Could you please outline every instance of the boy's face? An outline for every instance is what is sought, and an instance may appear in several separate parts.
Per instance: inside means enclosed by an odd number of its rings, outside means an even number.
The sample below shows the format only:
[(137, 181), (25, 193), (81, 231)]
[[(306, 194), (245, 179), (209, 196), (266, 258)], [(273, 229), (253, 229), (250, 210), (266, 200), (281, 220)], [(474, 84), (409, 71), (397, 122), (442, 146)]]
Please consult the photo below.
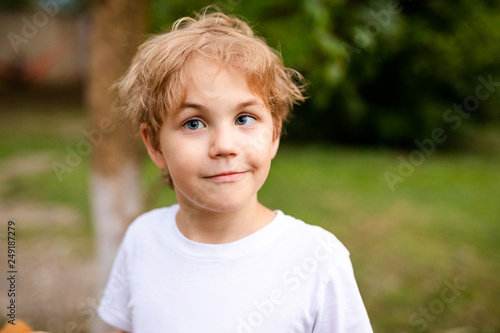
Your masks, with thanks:
[[(266, 108), (262, 99), (251, 92), (244, 77), (235, 68), (222, 68), (216, 63), (200, 58), (194, 58), (190, 64), (191, 78), (187, 85), (185, 101), (180, 109), (170, 114), (168, 120), (163, 124), (159, 136), (160, 150), (153, 149), (146, 138), (145, 142), (149, 153), (157, 166), (161, 168), (167, 167), (172, 178), (179, 203), (187, 208), (224, 212), (235, 211), (257, 201), (257, 193), (267, 178), (272, 160), (278, 150), (279, 138), (273, 134), (273, 121), (270, 111)], [(143, 140), (147, 134), (143, 129)]]

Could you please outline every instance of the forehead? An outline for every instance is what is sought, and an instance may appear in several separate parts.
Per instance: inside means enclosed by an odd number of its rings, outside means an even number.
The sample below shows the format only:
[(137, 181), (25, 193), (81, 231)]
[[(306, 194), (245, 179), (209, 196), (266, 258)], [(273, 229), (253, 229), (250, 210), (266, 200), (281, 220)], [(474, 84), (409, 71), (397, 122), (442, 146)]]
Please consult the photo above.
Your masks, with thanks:
[(250, 85), (242, 70), (234, 66), (226, 65), (204, 57), (196, 56), (188, 60), (179, 74), (178, 82), (180, 90), (173, 109), (175, 113), (186, 104), (194, 104), (215, 103), (219, 102), (241, 104), (254, 105), (258, 104), (267, 108), (267, 104), (255, 88)]
[(216, 98), (221, 96), (235, 93), (253, 95), (253, 93), (250, 89), (246, 77), (237, 68), (230, 66), (224, 66), (214, 61), (198, 57), (190, 61), (189, 68), (189, 75), (185, 86), (186, 100), (195, 95), (199, 95), (199, 97)]

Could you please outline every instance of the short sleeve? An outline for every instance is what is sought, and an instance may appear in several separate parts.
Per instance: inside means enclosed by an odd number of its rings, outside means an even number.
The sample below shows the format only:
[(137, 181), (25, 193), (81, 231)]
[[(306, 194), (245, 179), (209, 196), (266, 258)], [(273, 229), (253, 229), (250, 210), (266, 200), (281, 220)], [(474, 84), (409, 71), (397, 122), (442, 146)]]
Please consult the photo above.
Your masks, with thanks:
[(132, 327), (131, 316), (129, 306), (130, 296), (130, 292), (127, 265), (127, 253), (124, 239), (120, 246), (108, 281), (103, 293), (98, 309), (99, 316), (107, 323), (123, 331), (130, 332), (132, 331)]
[(341, 255), (336, 257), (334, 262), (329, 265), (328, 272), (320, 293), (317, 315), (313, 333), (373, 333), (373, 331), (357, 285), (355, 279), (351, 262), (349, 257), (349, 253), (346, 251)]

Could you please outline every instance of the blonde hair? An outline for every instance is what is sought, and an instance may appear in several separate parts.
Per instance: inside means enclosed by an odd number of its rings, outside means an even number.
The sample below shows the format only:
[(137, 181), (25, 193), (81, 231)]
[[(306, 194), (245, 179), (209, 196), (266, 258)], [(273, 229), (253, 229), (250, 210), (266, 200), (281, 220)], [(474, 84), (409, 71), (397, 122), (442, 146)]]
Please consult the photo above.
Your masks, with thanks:
[(193, 56), (201, 56), (213, 60), (221, 66), (229, 66), (235, 68), (245, 76), (251, 91), (263, 99), (273, 118), (275, 136), (281, 135), (281, 123), (286, 120), (289, 113), (294, 104), (304, 101), (302, 77), (297, 71), (285, 67), (278, 52), (271, 49), (262, 38), (255, 36), (248, 24), (233, 16), (228, 16), (218, 11), (210, 12), (210, 6), (200, 14), (196, 14), (195, 18), (185, 17), (174, 22), (171, 32), (152, 37), (140, 46), (127, 73), (117, 84), (121, 106), (121, 114), (138, 128), (142, 124), (146, 124), (151, 144), (155, 149), (159, 149), (159, 133), (170, 112), (177, 110), (185, 100), (185, 88), (190, 76), (188, 67)]

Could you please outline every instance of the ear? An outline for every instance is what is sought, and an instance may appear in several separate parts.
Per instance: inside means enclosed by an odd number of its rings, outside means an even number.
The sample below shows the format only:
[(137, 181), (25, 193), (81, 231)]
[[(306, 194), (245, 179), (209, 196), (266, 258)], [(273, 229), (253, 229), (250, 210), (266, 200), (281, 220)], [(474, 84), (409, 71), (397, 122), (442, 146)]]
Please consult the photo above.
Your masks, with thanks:
[(279, 147), (281, 133), (281, 129), (282, 123), (281, 119), (277, 121), (280, 122), (276, 128), (280, 131), (275, 133), (274, 132), (273, 130), (273, 137), (271, 145), (271, 157), (273, 160), (276, 155)]
[(150, 157), (154, 163), (158, 168), (163, 169), (167, 167), (167, 164), (163, 154), (160, 150), (156, 149), (152, 144), (152, 139), (149, 126), (144, 123), (140, 125), (140, 130), (142, 138), (143, 141), (147, 149), (148, 153)]
[(273, 140), (271, 150), (271, 157), (273, 160), (276, 155), (279, 147), (280, 140), (280, 137), (278, 136), (274, 139)]

